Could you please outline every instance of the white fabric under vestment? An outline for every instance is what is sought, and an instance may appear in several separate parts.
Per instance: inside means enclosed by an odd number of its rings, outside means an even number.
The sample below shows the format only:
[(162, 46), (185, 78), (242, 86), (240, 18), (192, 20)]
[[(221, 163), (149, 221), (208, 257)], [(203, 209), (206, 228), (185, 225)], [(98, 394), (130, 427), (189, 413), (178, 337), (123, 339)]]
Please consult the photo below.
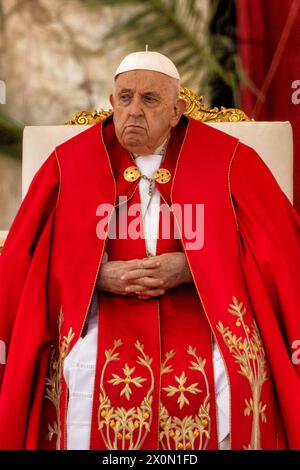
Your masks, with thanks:
[[(72, 450), (89, 450), (95, 369), (97, 350), (98, 320), (97, 314), (98, 310), (97, 293), (93, 297), (89, 314), (88, 328), (86, 336), (80, 338), (64, 361), (64, 375), (69, 391), (69, 397), (67, 415), (67, 449)], [(229, 450), (230, 412), (229, 387), (224, 363), (216, 343), (214, 341), (213, 354), (214, 377), (216, 394), (218, 437), (220, 450)], [(144, 233), (148, 251), (155, 256), (159, 225), (159, 215), (160, 193), (154, 185), (151, 201), (148, 193), (149, 182), (144, 179), (140, 179), (139, 186), (144, 228)], [(139, 156), (134, 159), (142, 174), (151, 177), (161, 164), (162, 156), (156, 155)]]

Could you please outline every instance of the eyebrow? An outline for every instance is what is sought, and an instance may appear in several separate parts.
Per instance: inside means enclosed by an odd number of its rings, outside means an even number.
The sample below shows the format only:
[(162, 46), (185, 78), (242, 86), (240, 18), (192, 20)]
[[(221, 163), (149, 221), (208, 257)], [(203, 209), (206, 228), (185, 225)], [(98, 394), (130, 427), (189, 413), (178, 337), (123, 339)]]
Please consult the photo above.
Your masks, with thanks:
[[(157, 92), (149, 90), (150, 91), (146, 91), (140, 94), (143, 96), (151, 96), (156, 98), (160, 98), (160, 96)], [(124, 93), (128, 93), (132, 94), (133, 93), (132, 89), (126, 88), (122, 89), (118, 92), (118, 94), (119, 96)]]
[(132, 90), (130, 89), (123, 89), (119, 91), (118, 94), (119, 95), (123, 93), (132, 93)]
[(160, 96), (157, 92), (153, 91), (147, 91), (141, 94), (144, 96), (152, 96), (158, 98), (160, 98)]

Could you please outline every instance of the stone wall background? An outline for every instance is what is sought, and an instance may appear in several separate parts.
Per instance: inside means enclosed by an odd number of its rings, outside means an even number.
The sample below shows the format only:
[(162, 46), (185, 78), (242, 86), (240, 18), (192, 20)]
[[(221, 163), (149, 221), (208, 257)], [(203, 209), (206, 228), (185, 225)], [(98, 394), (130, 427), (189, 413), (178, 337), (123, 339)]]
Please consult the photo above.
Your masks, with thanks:
[[(123, 9), (103, 7), (89, 7), (83, 2), (75, 0), (0, 0), (0, 79), (6, 82), (6, 105), (0, 105), (2, 110), (22, 125), (41, 125), (62, 124), (76, 112), (85, 109), (109, 108), (108, 97), (111, 91), (112, 75), (117, 65), (123, 56), (133, 50), (126, 44), (114, 43), (113, 47), (109, 47), (103, 38), (115, 21), (130, 14), (131, 8)], [(0, 230), (8, 229), (21, 201), (21, 159), (17, 160), (0, 154)], [(198, 0), (201, 5), (206, 6), (208, 0)]]
[[(114, 22), (123, 13), (115, 9), (103, 8), (88, 8), (84, 3), (70, 0), (0, 0), (0, 79), (4, 80), (6, 85), (6, 102), (2, 110), (22, 125), (41, 125), (62, 124), (77, 111), (84, 109), (92, 109), (109, 106), (107, 97), (111, 89), (111, 77), (115, 66), (129, 50), (116, 44), (115, 48), (108, 51), (103, 37)], [(21, 159), (17, 160), (6, 155), (0, 155), (0, 231), (9, 228), (21, 201)]]

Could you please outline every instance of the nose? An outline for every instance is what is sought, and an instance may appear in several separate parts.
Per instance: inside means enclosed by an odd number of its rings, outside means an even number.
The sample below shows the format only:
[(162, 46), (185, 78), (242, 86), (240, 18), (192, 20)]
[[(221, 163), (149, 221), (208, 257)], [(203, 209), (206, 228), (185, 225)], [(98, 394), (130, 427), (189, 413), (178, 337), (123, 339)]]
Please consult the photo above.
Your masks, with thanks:
[(130, 103), (129, 114), (134, 117), (138, 117), (143, 115), (143, 109), (139, 97), (135, 96)]

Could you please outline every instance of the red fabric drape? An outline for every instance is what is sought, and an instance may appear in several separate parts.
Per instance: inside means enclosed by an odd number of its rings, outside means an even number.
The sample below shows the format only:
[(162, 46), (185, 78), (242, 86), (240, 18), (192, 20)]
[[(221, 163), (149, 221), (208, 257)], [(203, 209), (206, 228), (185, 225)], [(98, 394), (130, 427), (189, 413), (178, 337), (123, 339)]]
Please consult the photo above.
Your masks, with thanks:
[(294, 205), (300, 212), (300, 104), (293, 103), (292, 96), (297, 91), (291, 87), (294, 81), (300, 80), (300, 0), (294, 0), (237, 0), (237, 14), (238, 44), (242, 65), (248, 76), (259, 92), (263, 92), (259, 99), (255, 92), (247, 87), (241, 86), (242, 109), (257, 120), (288, 120), (292, 123), (294, 136)]

